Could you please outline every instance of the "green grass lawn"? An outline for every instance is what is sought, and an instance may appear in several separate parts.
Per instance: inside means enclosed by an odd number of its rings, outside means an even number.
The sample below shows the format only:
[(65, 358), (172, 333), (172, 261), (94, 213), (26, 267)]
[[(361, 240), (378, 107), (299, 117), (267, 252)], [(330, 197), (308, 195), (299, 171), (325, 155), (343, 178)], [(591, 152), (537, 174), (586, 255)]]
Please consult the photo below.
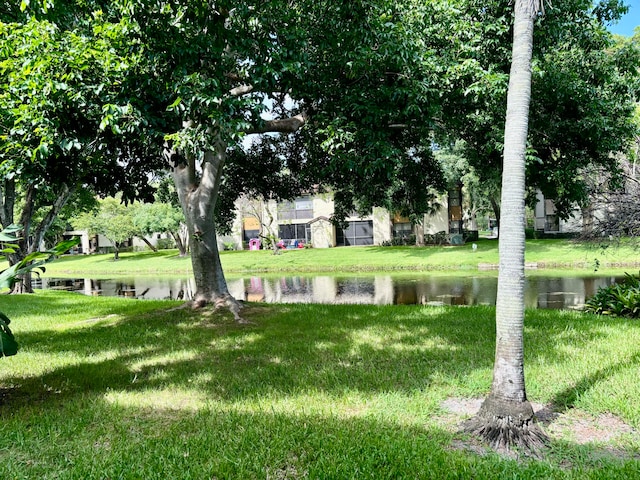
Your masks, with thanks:
[[(226, 273), (313, 272), (391, 271), (410, 270), (434, 271), (443, 270), (478, 270), (478, 266), (484, 264), (498, 264), (498, 244), (496, 240), (479, 240), (475, 252), (470, 244), (453, 247), (347, 247), (327, 249), (307, 249), (285, 250), (278, 256), (269, 251), (221, 251), (221, 260)], [(180, 258), (174, 249), (157, 252), (122, 253), (120, 261), (114, 262), (112, 255), (66, 256), (47, 266), (47, 276), (70, 275), (89, 272), (93, 275), (144, 274), (183, 275), (191, 272), (190, 258)], [(601, 268), (620, 266), (633, 267), (640, 265), (640, 251), (628, 246), (624, 246), (603, 250), (589, 244), (581, 244), (566, 240), (531, 240), (527, 242), (526, 261), (546, 268), (567, 268), (593, 270), (597, 260)]]
[(107, 298), (49, 291), (27, 296), (0, 296), (0, 310), (8, 315), (22, 348), (18, 355), (0, 360), (0, 479), (361, 479), (457, 479), (640, 478), (640, 381), (640, 322), (605, 318), (564, 311), (527, 311), (525, 336), (528, 392), (532, 401), (553, 405), (559, 415), (572, 412), (584, 417), (613, 414), (637, 430), (606, 444), (578, 445), (570, 435), (555, 437), (544, 460), (510, 460), (490, 453), (483, 455), (455, 447), (470, 441), (449, 420), (441, 402), (451, 398), (471, 399), (486, 395), (491, 382), (495, 309), (488, 307), (455, 308), (410, 306), (273, 305), (249, 304), (243, 313), (252, 325), (237, 326), (227, 314), (173, 308), (180, 303)]

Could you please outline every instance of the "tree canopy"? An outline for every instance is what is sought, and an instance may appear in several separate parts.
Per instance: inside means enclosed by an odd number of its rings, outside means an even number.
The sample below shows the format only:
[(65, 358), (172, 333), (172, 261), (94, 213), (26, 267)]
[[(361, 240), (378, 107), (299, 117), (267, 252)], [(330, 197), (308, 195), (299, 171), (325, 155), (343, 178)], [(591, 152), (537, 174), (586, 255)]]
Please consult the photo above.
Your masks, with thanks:
[[(127, 56), (113, 55), (114, 45), (120, 38), (125, 25), (105, 21), (96, 13), (90, 20), (77, 18), (77, 28), (69, 28), (55, 15), (65, 13), (70, 16), (73, 8), (41, 2), (35, 11), (28, 10), (28, 2), (22, 2), (22, 11), (5, 6), (0, 12), (0, 34), (3, 38), (0, 54), (0, 73), (3, 79), (0, 90), (0, 223), (6, 226), (15, 222), (21, 224), (23, 230), (17, 251), (9, 257), (15, 263), (39, 247), (47, 231), (66, 204), (76, 193), (88, 189), (101, 195), (121, 193), (126, 200), (150, 196), (147, 173), (154, 168), (153, 157), (148, 157), (145, 142), (124, 141), (118, 126), (110, 123), (113, 109), (125, 114), (126, 106), (113, 105), (112, 100), (118, 93), (135, 54), (131, 53)], [(36, 15), (44, 6), (50, 7), (41, 15)]]
[[(337, 201), (336, 218), (381, 205), (409, 216), (424, 213), (445, 184), (440, 165), (433, 157), (433, 143), (465, 139), (466, 155), (483, 181), (499, 172), (512, 14), (505, 2), (467, 2), (294, 0), (187, 2), (77, 0), (63, 3), (22, 1), (19, 9), (3, 4), (1, 28), (6, 40), (0, 50), (0, 67), (5, 81), (0, 88), (3, 224), (12, 221), (16, 194), (27, 200), (21, 218), (29, 221), (35, 208), (31, 199), (46, 198), (53, 218), (77, 188), (90, 187), (101, 196), (121, 191), (124, 201), (150, 197), (148, 173), (159, 167), (171, 168), (193, 241), (210, 245), (234, 198), (252, 192), (268, 198), (292, 196), (304, 188), (331, 188)], [(628, 118), (637, 88), (638, 49), (636, 43), (616, 44), (604, 25), (622, 11), (619, 1), (600, 2), (574, 0), (550, 7), (535, 44), (531, 127), (527, 161), (531, 187), (539, 187), (562, 206), (585, 196), (579, 173), (590, 162), (614, 170), (609, 153), (620, 149), (632, 131)], [(247, 151), (247, 135), (263, 134), (263, 140)], [(216, 207), (218, 227), (203, 225), (212, 221)]]
[[(540, 189), (546, 197), (554, 199), (561, 215), (569, 214), (573, 202), (586, 203), (588, 191), (582, 172), (591, 165), (597, 165), (611, 172), (618, 171), (612, 153), (624, 151), (637, 126), (633, 125), (632, 116), (638, 94), (639, 45), (634, 42), (617, 40), (605, 27), (625, 11), (620, 1), (600, 2), (594, 5), (589, 1), (576, 0), (553, 5), (545, 10), (544, 20), (537, 23), (532, 65), (532, 95), (527, 154), (527, 178), (531, 201), (535, 196), (535, 189)], [(448, 104), (451, 112), (445, 134), (454, 140), (462, 138), (467, 146), (465, 154), (482, 178), (490, 181), (500, 169), (506, 92), (510, 55), (508, 51), (511, 20), (510, 7), (502, 2), (488, 2), (480, 12), (469, 2), (463, 12), (474, 28), (469, 29), (462, 50), (464, 70), (457, 83), (458, 96), (453, 96)]]
[(82, 214), (72, 219), (73, 227), (78, 230), (87, 230), (91, 235), (100, 234), (107, 238), (112, 245), (114, 250), (114, 259), (118, 260), (120, 245), (135, 235), (140, 229), (134, 226), (133, 211), (123, 204), (120, 197), (117, 198), (109, 197), (99, 201), (98, 207), (93, 211)]

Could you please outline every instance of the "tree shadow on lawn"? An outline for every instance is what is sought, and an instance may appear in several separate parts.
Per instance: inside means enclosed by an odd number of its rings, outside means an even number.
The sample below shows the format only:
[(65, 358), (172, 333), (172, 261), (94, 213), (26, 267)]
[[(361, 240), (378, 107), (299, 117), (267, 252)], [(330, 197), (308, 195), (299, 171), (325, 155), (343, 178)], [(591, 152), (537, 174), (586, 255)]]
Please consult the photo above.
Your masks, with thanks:
[[(536, 479), (567, 478), (568, 457), (557, 457), (545, 462), (520, 462), (490, 454), (481, 446), (470, 452), (456, 448), (461, 438), (435, 426), (403, 426), (380, 418), (280, 413), (267, 410), (251, 413), (236, 410), (206, 409), (198, 411), (149, 409), (104, 402), (93, 404), (91, 409), (78, 409), (77, 405), (69, 404), (47, 412), (48, 428), (23, 430), (23, 418), (11, 419), (16, 425), (6, 424), (7, 431), (21, 431), (19, 443), (8, 434), (0, 438), (0, 448), (11, 450), (13, 460), (0, 463), (0, 477), (5, 478), (42, 478), (53, 472), (66, 478), (96, 478), (96, 471), (103, 478), (159, 478), (160, 471), (163, 478), (257, 478), (280, 479), (317, 478), (382, 478), (451, 479), (468, 478), (485, 479), (518, 478)], [(610, 478), (613, 474), (630, 479), (638, 463), (599, 458), (596, 462), (582, 460), (577, 473), (582, 478)], [(52, 429), (58, 437), (51, 442)]]
[[(132, 390), (161, 388), (166, 385), (201, 389), (209, 398), (229, 401), (260, 397), (266, 394), (289, 395), (311, 391), (342, 392), (349, 390), (371, 392), (412, 391), (428, 387), (434, 376), (463, 376), (467, 371), (489, 365), (490, 353), (485, 359), (459, 355), (474, 339), (461, 328), (462, 318), (451, 322), (460, 326), (444, 329), (421, 320), (416, 309), (405, 309), (398, 315), (390, 308), (368, 307), (340, 307), (322, 308), (297, 306), (249, 307), (243, 315), (257, 325), (246, 327), (236, 325), (230, 317), (212, 314), (208, 317), (187, 309), (130, 317), (110, 323), (57, 331), (23, 332), (18, 338), (26, 354), (31, 353), (53, 357), (70, 354), (81, 359), (78, 363), (60, 367), (36, 377), (6, 379), (4, 383), (21, 385), (20, 390), (36, 393), (46, 384), (48, 390), (71, 394), (120, 389)], [(21, 361), (19, 355), (11, 361)]]
[[(237, 326), (229, 315), (183, 309), (168, 311), (129, 313), (124, 305), (117, 318), (106, 317), (93, 323), (80, 322), (63, 330), (48, 330), (18, 333), (23, 350), (19, 355), (2, 361), (18, 362), (30, 354), (59, 365), (50, 369), (43, 367), (43, 374), (15, 375), (4, 379), (2, 383), (17, 386), (4, 394), (5, 406), (20, 398), (46, 399), (53, 392), (65, 396), (92, 393), (101, 394), (110, 389), (137, 391), (169, 386), (199, 390), (212, 400), (234, 401), (260, 398), (266, 395), (285, 397), (320, 391), (333, 394), (355, 391), (373, 393), (397, 392), (410, 394), (434, 387), (474, 394), (465, 383), (480, 378), (484, 392), (490, 387), (494, 350), (494, 309), (490, 307), (468, 308), (437, 308), (389, 306), (250, 305), (243, 314), (255, 325)], [(565, 336), (566, 327), (575, 317), (549, 325), (550, 314), (535, 313), (527, 326), (526, 342), (537, 346), (532, 361), (558, 362), (563, 360), (562, 344), (574, 340)], [(580, 342), (587, 345), (604, 336), (592, 322), (581, 322)], [(68, 355), (76, 359), (65, 364)]]
[(577, 382), (573, 384), (569, 387), (558, 392), (553, 396), (553, 405), (561, 406), (566, 410), (573, 408), (580, 397), (586, 393), (599, 383), (607, 381), (615, 375), (622, 372), (632, 370), (637, 372), (640, 365), (640, 351), (628, 358), (603, 367), (583, 377)]
[[(52, 368), (42, 367), (42, 373), (17, 374), (0, 379), (0, 415), (7, 421), (33, 415), (34, 406), (50, 415), (65, 409), (72, 411), (78, 405), (103, 403), (121, 414), (123, 424), (133, 424), (151, 417), (150, 429), (170, 423), (169, 431), (180, 431), (200, 441), (203, 418), (213, 415), (240, 421), (239, 432), (275, 413), (248, 415), (230, 411), (247, 402), (259, 401), (266, 408), (292, 397), (325, 394), (332, 397), (358, 392), (366, 399), (368, 395), (400, 393), (430, 402), (418, 392), (441, 388), (444, 395), (476, 395), (467, 389), (466, 382), (482, 379), (484, 394), (489, 389), (494, 351), (494, 307), (451, 308), (291, 305), (251, 305), (246, 308), (245, 316), (256, 324), (247, 326), (236, 325), (230, 315), (185, 309), (127, 314), (127, 307), (118, 312), (124, 318), (67, 325), (65, 330), (21, 332), (19, 338), (24, 351), (2, 362), (20, 362), (32, 355), (44, 362), (51, 358)], [(332, 428), (346, 430), (337, 453), (351, 456), (373, 468), (391, 468), (397, 463), (426, 461), (415, 453), (414, 442), (445, 436), (437, 450), (449, 462), (463, 458), (443, 451), (453, 435), (438, 427), (415, 428), (359, 418), (362, 412), (353, 412), (354, 418), (333, 418), (346, 413), (330, 404), (328, 417), (310, 418), (299, 406), (277, 417), (277, 425), (266, 425), (256, 438), (276, 442), (290, 435), (299, 438), (300, 431), (287, 432), (287, 428), (301, 429), (321, 445), (337, 443)], [(562, 345), (585, 346), (604, 338), (598, 318), (589, 316), (580, 324), (581, 334), (576, 341), (566, 335), (567, 326), (576, 324), (576, 316), (555, 316), (550, 312), (527, 312), (526, 343), (536, 346), (531, 362), (549, 363), (566, 358)], [(368, 458), (371, 443), (387, 444), (390, 439), (412, 455), (407, 456)], [(133, 397), (150, 400), (148, 406), (133, 407), (127, 404)], [(215, 435), (229, 435), (235, 430), (231, 420)], [(300, 438), (287, 451), (299, 458), (296, 447), (308, 441)], [(180, 399), (180, 395), (196, 397), (195, 407)], [(462, 466), (484, 472), (483, 462)], [(157, 442), (157, 435), (150, 432), (142, 442)], [(130, 456), (139, 451), (134, 444), (123, 453)], [(593, 381), (599, 381), (606, 373), (595, 371)], [(560, 456), (574, 454), (570, 443)], [(454, 441), (468, 450), (469, 441)], [(580, 451), (597, 451), (582, 445)], [(588, 378), (580, 388), (590, 388)], [(368, 400), (356, 400), (359, 407)], [(331, 402), (330, 397), (315, 401)], [(95, 412), (77, 414), (96, 416)], [(166, 395), (164, 403), (157, 398)]]

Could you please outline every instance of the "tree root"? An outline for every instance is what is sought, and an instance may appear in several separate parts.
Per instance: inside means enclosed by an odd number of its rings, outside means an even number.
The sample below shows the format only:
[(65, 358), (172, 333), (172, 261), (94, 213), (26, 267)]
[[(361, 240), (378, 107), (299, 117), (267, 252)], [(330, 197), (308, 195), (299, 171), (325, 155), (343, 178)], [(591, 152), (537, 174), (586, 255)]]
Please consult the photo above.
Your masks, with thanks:
[(543, 449), (548, 445), (548, 438), (536, 421), (530, 402), (509, 402), (495, 399), (490, 396), (483, 404), (477, 415), (467, 421), (463, 426), (463, 430), (479, 437), (495, 450), (500, 453), (522, 452), (524, 455), (539, 458)]
[(228, 294), (216, 296), (212, 299), (208, 299), (203, 297), (197, 298), (190, 302), (187, 302), (185, 305), (177, 308), (190, 307), (194, 309), (200, 309), (205, 307), (208, 305), (213, 304), (215, 310), (227, 308), (234, 317), (235, 321), (239, 324), (252, 324), (254, 323), (245, 319), (240, 315), (240, 312), (243, 307), (242, 303), (237, 300), (232, 296)]
[(244, 307), (240, 302), (230, 295), (226, 295), (215, 300), (215, 307), (217, 311), (217, 309), (226, 307), (233, 314), (234, 318), (238, 324), (252, 324), (254, 323), (244, 319), (240, 314), (240, 310)]

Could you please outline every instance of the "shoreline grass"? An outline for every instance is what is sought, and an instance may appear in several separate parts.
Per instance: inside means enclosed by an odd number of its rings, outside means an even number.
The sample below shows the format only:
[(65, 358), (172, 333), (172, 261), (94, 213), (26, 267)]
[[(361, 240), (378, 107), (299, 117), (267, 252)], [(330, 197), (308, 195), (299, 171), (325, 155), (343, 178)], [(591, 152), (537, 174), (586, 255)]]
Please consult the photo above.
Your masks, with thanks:
[(525, 332), (528, 393), (532, 401), (553, 405), (560, 412), (573, 411), (586, 415), (614, 414), (636, 430), (612, 443), (579, 445), (570, 438), (555, 438), (545, 460), (518, 461), (453, 448), (468, 440), (443, 420), (442, 402), (448, 398), (475, 398), (485, 396), (491, 383), (495, 310), (490, 307), (365, 306), (359, 305), (248, 305), (244, 314), (254, 324), (239, 327), (228, 314), (176, 308), (180, 302), (86, 297), (63, 292), (40, 292), (27, 296), (0, 296), (0, 311), (7, 313), (22, 349), (18, 355), (0, 360), (0, 478), (77, 479), (236, 478), (240, 479), (355, 478), (635, 478), (640, 470), (640, 411), (638, 382), (640, 323), (632, 320), (605, 318), (565, 311), (527, 310)]
[[(267, 273), (394, 272), (410, 271), (435, 273), (445, 271), (476, 272), (483, 269), (490, 269), (498, 263), (497, 240), (482, 240), (476, 241), (477, 251), (473, 251), (471, 244), (453, 247), (346, 247), (327, 249), (307, 249), (285, 250), (279, 255), (274, 255), (269, 251), (221, 251), (221, 261), (226, 274)], [(567, 269), (584, 271), (603, 270), (631, 270), (640, 269), (640, 251), (631, 246), (621, 246), (604, 250), (590, 244), (582, 244), (567, 240), (528, 240), (527, 244), (526, 259), (528, 266), (540, 269)], [(93, 275), (121, 275), (134, 273), (138, 275), (186, 275), (192, 272), (190, 258), (178, 256), (176, 250), (165, 250), (155, 253), (150, 251), (121, 254), (121, 259), (115, 263), (111, 254), (80, 256), (66, 256), (47, 266), (46, 276), (67, 275), (86, 273)]]

